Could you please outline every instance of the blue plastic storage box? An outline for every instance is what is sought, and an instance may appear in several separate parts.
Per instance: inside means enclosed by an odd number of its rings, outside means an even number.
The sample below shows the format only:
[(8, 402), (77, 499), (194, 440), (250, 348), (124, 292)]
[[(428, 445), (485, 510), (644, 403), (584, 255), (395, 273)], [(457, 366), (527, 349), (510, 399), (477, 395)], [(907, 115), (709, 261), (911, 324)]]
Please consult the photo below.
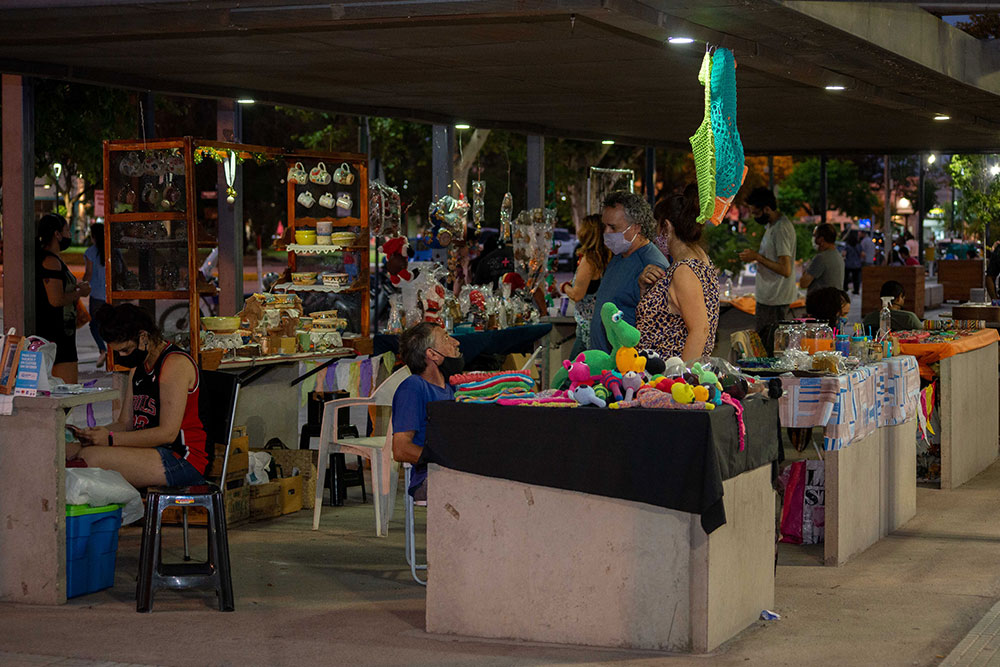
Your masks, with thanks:
[(67, 599), (108, 588), (113, 586), (119, 534), (122, 518), (122, 507), (115, 504), (99, 507), (91, 507), (87, 505), (66, 505), (66, 525), (67, 559), (66, 563)]

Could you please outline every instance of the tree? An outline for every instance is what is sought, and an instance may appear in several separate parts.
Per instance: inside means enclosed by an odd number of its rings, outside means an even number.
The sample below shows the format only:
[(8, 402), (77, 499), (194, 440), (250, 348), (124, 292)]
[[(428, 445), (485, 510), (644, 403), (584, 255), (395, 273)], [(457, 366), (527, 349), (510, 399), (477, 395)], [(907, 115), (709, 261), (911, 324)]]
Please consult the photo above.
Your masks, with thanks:
[(47, 179), (53, 186), (62, 204), (58, 211), (69, 218), (71, 227), (78, 232), (76, 240), (82, 240), (79, 227), (79, 203), (91, 200), (95, 189), (103, 186), (103, 140), (135, 137), (139, 121), (138, 101), (135, 93), (47, 79), (37, 81), (35, 92), (35, 132), (36, 176)]
[(985, 234), (986, 239), (995, 240), (1000, 229), (1000, 167), (995, 156), (974, 154), (972, 155), (953, 155), (946, 169), (951, 177), (955, 188), (959, 189), (961, 193), (956, 202), (956, 213), (970, 232), (977, 234)]
[(955, 24), (958, 28), (979, 39), (985, 39), (990, 40), (1000, 38), (1000, 14), (996, 13), (981, 13), (977, 14), (970, 14), (967, 21), (960, 21)]
[[(827, 161), (827, 204), (829, 208), (840, 210), (846, 215), (854, 217), (869, 217), (877, 201), (871, 190), (871, 184), (859, 176), (857, 165), (850, 161), (832, 159)], [(813, 157), (797, 164), (780, 186), (777, 193), (779, 208), (791, 215), (800, 210), (805, 210), (808, 215), (820, 215), (822, 210), (820, 162), (819, 158)]]

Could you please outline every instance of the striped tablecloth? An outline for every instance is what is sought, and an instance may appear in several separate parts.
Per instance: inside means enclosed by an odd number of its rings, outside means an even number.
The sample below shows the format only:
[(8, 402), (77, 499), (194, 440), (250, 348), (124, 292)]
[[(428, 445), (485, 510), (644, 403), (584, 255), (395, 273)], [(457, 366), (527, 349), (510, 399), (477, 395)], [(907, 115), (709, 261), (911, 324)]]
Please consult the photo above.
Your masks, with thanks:
[(897, 425), (916, 417), (919, 393), (919, 371), (916, 358), (912, 356), (901, 356), (864, 366), (844, 375), (818, 378), (804, 378), (782, 375), (784, 394), (779, 403), (780, 424), (785, 427), (824, 427), (824, 450), (838, 450), (868, 435), (877, 427)]

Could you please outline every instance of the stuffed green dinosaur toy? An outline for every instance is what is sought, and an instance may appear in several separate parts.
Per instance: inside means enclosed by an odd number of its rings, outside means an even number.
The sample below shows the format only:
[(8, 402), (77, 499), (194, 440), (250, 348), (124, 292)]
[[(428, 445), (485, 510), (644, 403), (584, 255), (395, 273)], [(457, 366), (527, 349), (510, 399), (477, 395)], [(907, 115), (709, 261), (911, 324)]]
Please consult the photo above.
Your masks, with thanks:
[[(582, 353), (592, 375), (599, 376), (603, 370), (613, 371), (616, 369), (616, 354), (620, 348), (635, 348), (640, 338), (640, 332), (625, 320), (623, 314), (616, 305), (607, 301), (601, 308), (601, 318), (607, 337), (612, 349), (610, 354), (600, 350), (588, 350)], [(568, 372), (563, 368), (553, 377), (551, 388), (561, 388), (568, 379)]]

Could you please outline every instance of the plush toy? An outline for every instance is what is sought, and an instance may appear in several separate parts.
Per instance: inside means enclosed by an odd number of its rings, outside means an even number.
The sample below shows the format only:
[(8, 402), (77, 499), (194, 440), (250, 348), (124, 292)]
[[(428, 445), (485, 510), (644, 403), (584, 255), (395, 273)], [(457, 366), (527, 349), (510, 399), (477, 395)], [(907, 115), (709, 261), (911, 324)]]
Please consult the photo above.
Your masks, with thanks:
[(606, 402), (598, 397), (593, 387), (588, 385), (582, 385), (573, 390), (569, 391), (567, 395), (581, 405), (595, 405), (602, 408), (606, 407)]
[(593, 384), (593, 379), (591, 375), (589, 367), (584, 360), (584, 355), (581, 353), (574, 362), (566, 360), (563, 363), (564, 368), (568, 370), (568, 376), (571, 382), (570, 391), (574, 390), (581, 386), (589, 386)]
[(640, 356), (635, 348), (631, 347), (622, 347), (617, 350), (615, 356), (616, 367), (619, 372), (623, 374), (630, 372), (643, 373), (646, 365), (646, 358)]
[(639, 351), (638, 356), (645, 357), (645, 372), (650, 376), (665, 375), (665, 363), (662, 357), (654, 350), (647, 349)]
[(636, 393), (642, 386), (642, 376), (639, 372), (633, 371), (628, 371), (622, 375), (622, 385), (625, 390), (624, 400), (628, 401), (631, 400)]
[(679, 357), (671, 357), (664, 361), (664, 369), (663, 374), (672, 377), (681, 377), (687, 370), (685, 364)]
[(671, 395), (676, 402), (683, 404), (691, 403), (695, 400), (693, 388), (685, 383), (678, 381), (671, 386)]
[(431, 289), (421, 292), (420, 297), (422, 302), (424, 313), (424, 321), (433, 322), (443, 326), (443, 319), (439, 314), (444, 304), (446, 293), (443, 287), (439, 284), (435, 284)]
[(393, 285), (399, 285), (402, 280), (408, 281), (413, 278), (407, 268), (408, 260), (407, 254), (408, 244), (407, 238), (402, 236), (389, 239), (382, 245), (382, 250), (386, 257), (386, 266), (390, 280)]
[(655, 376), (648, 381), (646, 386), (654, 388), (662, 392), (670, 393), (672, 387), (678, 380), (662, 376)]
[(695, 401), (703, 402), (707, 402), (709, 397), (709, 388), (703, 385), (701, 385), (692, 387), (692, 393)]
[[(586, 361), (592, 372), (597, 374), (605, 370), (612, 370), (616, 368), (614, 356), (620, 348), (634, 348), (638, 343), (640, 336), (639, 331), (625, 320), (623, 312), (612, 302), (605, 302), (601, 308), (601, 320), (610, 345), (612, 350), (612, 355), (600, 350), (589, 350), (584, 352)], [(560, 388), (567, 381), (566, 369), (560, 369), (553, 378), (551, 387)]]
[(722, 378), (721, 383), (725, 392), (734, 399), (739, 400), (743, 400), (746, 396), (749, 390), (749, 386), (747, 380), (741, 376), (731, 375), (727, 375)]
[(624, 389), (621, 376), (612, 371), (606, 370), (599, 375), (601, 385), (606, 388), (610, 396), (614, 398), (614, 402), (623, 400), (624, 396)]
[(700, 384), (707, 385), (715, 385), (719, 383), (718, 377), (707, 365), (703, 366), (702, 364), (696, 362), (692, 367), (691, 371), (698, 379)]

